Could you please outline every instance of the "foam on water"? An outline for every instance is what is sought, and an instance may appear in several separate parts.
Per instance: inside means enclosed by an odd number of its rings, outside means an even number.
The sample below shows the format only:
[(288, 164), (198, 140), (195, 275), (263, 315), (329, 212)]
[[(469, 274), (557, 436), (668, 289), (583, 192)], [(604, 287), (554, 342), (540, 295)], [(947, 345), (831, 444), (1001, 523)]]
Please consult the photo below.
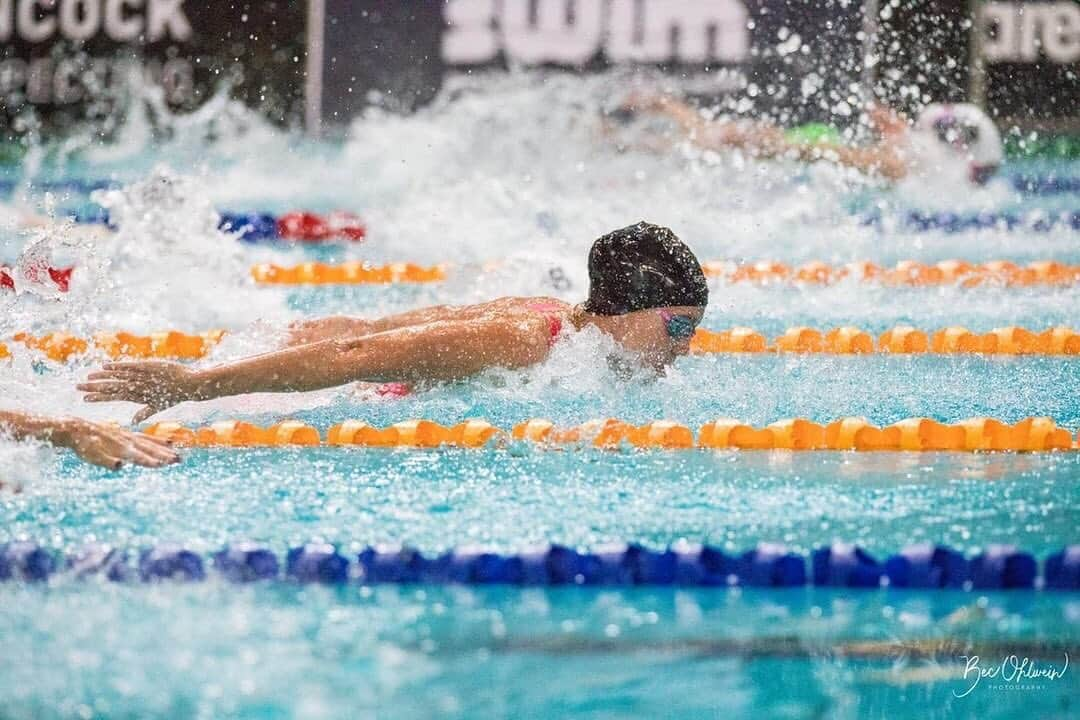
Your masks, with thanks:
[[(623, 147), (600, 126), (600, 111), (619, 102), (620, 77), (517, 74), (459, 79), (430, 107), (408, 118), (372, 112), (338, 139), (314, 143), (271, 128), (220, 94), (195, 115), (172, 117), (153, 93), (142, 94), (109, 145), (76, 136), (61, 149), (33, 147), (19, 171), (26, 184), (0, 213), (0, 260), (26, 266), (72, 262), (79, 266), (67, 295), (40, 283), (0, 295), (0, 336), (18, 330), (230, 330), (207, 363), (275, 348), (289, 318), (333, 313), (374, 316), (435, 303), (466, 303), (514, 293), (580, 300), (586, 290), (585, 254), (593, 237), (644, 218), (671, 225), (704, 259), (855, 260), (1080, 260), (1074, 230), (916, 234), (896, 222), (906, 210), (1071, 210), (1076, 198), (1021, 198), (1003, 180), (974, 191), (943, 175), (883, 189), (852, 172), (706, 152), (676, 141), (668, 154)], [(1001, 595), (722, 591), (536, 591), (509, 589), (227, 587), (214, 579), (199, 587), (89, 585), (60, 579), (47, 587), (2, 584), (0, 691), (10, 717), (134, 716), (251, 717), (431, 716), (624, 715), (799, 717), (947, 717), (961, 688), (955, 665), (921, 664), (904, 654), (878, 662), (853, 660), (817, 642), (919, 638), (1078, 641), (1080, 610), (1051, 593)], [(551, 540), (584, 547), (632, 539), (656, 546), (689, 538), (741, 551), (759, 540), (784, 541), (802, 551), (835, 539), (859, 542), (882, 556), (912, 541), (944, 542), (966, 551), (1009, 541), (1041, 555), (1075, 540), (1078, 455), (687, 453), (543, 453), (517, 445), (509, 450), (408, 452), (317, 450), (190, 451), (184, 463), (158, 472), (88, 468), (69, 454), (0, 439), (0, 482), (22, 492), (0, 492), (0, 542), (25, 537), (64, 552), (96, 539), (129, 548), (177, 540), (203, 553), (247, 537), (277, 550), (321, 536), (351, 553), (373, 542), (411, 543), (429, 552), (477, 542), (504, 551)], [(233, 416), (268, 424), (289, 415), (325, 428), (350, 417), (384, 425), (415, 416), (449, 423), (480, 416), (504, 427), (533, 416), (568, 424), (606, 415), (642, 422), (666, 416), (694, 426), (723, 415), (761, 424), (795, 414), (821, 421), (858, 414), (882, 424), (921, 414), (949, 422), (971, 415), (1049, 415), (1073, 430), (1080, 424), (1080, 364), (1062, 358), (727, 356), (685, 358), (663, 377), (617, 378), (605, 361), (612, 341), (590, 331), (569, 334), (543, 365), (520, 372), (496, 371), (400, 400), (377, 399), (355, 386), (294, 395), (258, 395), (180, 406), (161, 415), (195, 425)], [(901, 322), (931, 329), (960, 322), (979, 332), (1003, 325), (1075, 324), (1080, 288), (895, 289), (845, 281), (827, 289), (715, 284), (705, 328), (748, 324), (772, 335), (791, 325), (858, 325), (876, 333)], [(254, 261), (294, 263), (310, 258), (453, 263), (458, 269), (443, 285), (377, 288), (257, 289), (246, 272)], [(371, 229), (367, 244), (330, 249), (250, 247), (217, 230), (214, 210), (298, 209), (359, 211)], [(57, 366), (16, 345), (0, 376), (0, 407), (127, 421), (133, 405), (85, 405), (73, 388), (94, 362)], [(120, 226), (112, 235), (54, 226), (21, 237), (3, 225), (20, 212), (49, 210), (28, 183), (55, 176), (119, 179), (124, 187), (98, 196)], [(976, 693), (962, 708), (979, 717), (1052, 716), (1076, 697), (1076, 675), (1042, 693)], [(732, 644), (795, 637), (799, 657), (759, 657)], [(861, 225), (859, 213), (881, 211), (881, 227)], [(69, 208), (87, 198), (58, 194), (54, 205)]]
[[(549, 72), (459, 79), (431, 106), (408, 118), (375, 112), (353, 123), (344, 141), (314, 144), (271, 129), (220, 95), (193, 117), (172, 117), (148, 95), (114, 146), (89, 145), (62, 158), (69, 170), (107, 169), (133, 181), (122, 189), (97, 194), (120, 228), (114, 234), (59, 227), (36, 230), (26, 240), (20, 263), (77, 263), (71, 292), (64, 296), (43, 285), (16, 297), (4, 294), (3, 332), (67, 330), (86, 335), (105, 328), (145, 332), (169, 328), (195, 331), (221, 326), (233, 332), (214, 358), (237, 357), (275, 347), (283, 324), (292, 317), (335, 312), (373, 316), (433, 303), (467, 303), (507, 294), (546, 294), (579, 301), (587, 287), (584, 258), (593, 237), (642, 218), (672, 225), (702, 258), (807, 260), (990, 259), (1078, 259), (1073, 230), (1044, 233), (979, 230), (956, 234), (910, 232), (899, 227), (863, 227), (852, 211), (869, 203), (887, 215), (945, 198), (955, 210), (1007, 209), (1021, 201), (1001, 180), (986, 189), (940, 187), (942, 178), (920, 178), (888, 192), (852, 173), (823, 166), (755, 162), (741, 155), (703, 152), (683, 143), (664, 154), (624, 147), (600, 123), (600, 111), (621, 99), (610, 76), (587, 79)], [(824, 289), (715, 284), (705, 327), (720, 328), (746, 323), (771, 334), (798, 323), (821, 327), (854, 324), (876, 332), (902, 322), (930, 329), (959, 322), (979, 331), (1014, 322), (1036, 328), (1073, 321), (1079, 289), (893, 289), (848, 281)], [(246, 270), (256, 260), (299, 262), (307, 250), (246, 247), (216, 228), (215, 209), (306, 207), (320, 210), (341, 207), (362, 212), (371, 230), (368, 243), (330, 251), (333, 257), (453, 263), (458, 269), (445, 284), (421, 288), (255, 289)], [(561, 387), (567, 393), (615, 384), (602, 359), (608, 348), (575, 340), (544, 366), (475, 385), (485, 392), (524, 394), (540, 405)], [(2, 381), (17, 386), (8, 397), (51, 412), (88, 412), (69, 388), (86, 367), (39, 369), (24, 359)], [(309, 398), (263, 398), (228, 401), (216, 407), (284, 412), (356, 400), (350, 388)], [(671, 378), (685, 378), (679, 395), (697, 406), (717, 401), (708, 389), (711, 362), (687, 361)], [(980, 394), (992, 397), (1005, 388), (1007, 372), (977, 372)], [(613, 414), (640, 415), (636, 401), (613, 389), (612, 401), (598, 405)], [(735, 393), (751, 391), (738, 374), (770, 363), (735, 361)], [(124, 419), (129, 408), (94, 408), (94, 416)], [(40, 157), (23, 169), (29, 178), (45, 173), (49, 164)], [(830, 359), (806, 359), (807, 367), (835, 365)]]

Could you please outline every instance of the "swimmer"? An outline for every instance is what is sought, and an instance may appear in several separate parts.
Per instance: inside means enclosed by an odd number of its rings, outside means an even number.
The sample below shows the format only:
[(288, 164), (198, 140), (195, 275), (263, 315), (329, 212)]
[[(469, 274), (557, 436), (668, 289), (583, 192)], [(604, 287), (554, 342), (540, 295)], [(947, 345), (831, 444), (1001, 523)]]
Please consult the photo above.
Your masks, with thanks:
[(180, 457), (163, 441), (139, 433), (135, 433), (110, 425), (97, 423), (77, 418), (49, 418), (8, 411), (0, 411), (0, 435), (6, 435), (18, 440), (34, 439), (73, 450), (83, 461), (117, 471), (125, 462), (155, 468), (178, 462)]
[(614, 114), (616, 118), (631, 119), (636, 112), (658, 114), (674, 121), (686, 138), (705, 150), (742, 149), (759, 158), (789, 158), (809, 162), (828, 162), (856, 169), (870, 176), (896, 182), (912, 175), (953, 174), (975, 185), (985, 184), (996, 172), (1004, 158), (999, 130), (983, 111), (971, 104), (933, 104), (926, 107), (913, 127), (899, 114), (887, 107), (873, 106), (867, 112), (867, 118), (878, 139), (869, 145), (850, 145), (833, 129), (820, 124), (787, 131), (768, 122), (709, 120), (699, 110), (680, 100), (663, 95), (633, 96)]
[(119, 362), (107, 364), (78, 386), (88, 402), (135, 402), (145, 405), (134, 417), (135, 424), (177, 403), (259, 392), (305, 392), (357, 382), (416, 383), (460, 380), (494, 367), (520, 369), (543, 362), (565, 329), (594, 327), (613, 338), (636, 361), (659, 372), (679, 356), (686, 354), (709, 297), (703, 270), (693, 253), (667, 228), (642, 222), (603, 236), (594, 243), (588, 258), (590, 290), (587, 301), (575, 307), (556, 299), (509, 297), (467, 307), (432, 307), (377, 320), (333, 318), (295, 326), (289, 348), (206, 369), (194, 369), (172, 362)]

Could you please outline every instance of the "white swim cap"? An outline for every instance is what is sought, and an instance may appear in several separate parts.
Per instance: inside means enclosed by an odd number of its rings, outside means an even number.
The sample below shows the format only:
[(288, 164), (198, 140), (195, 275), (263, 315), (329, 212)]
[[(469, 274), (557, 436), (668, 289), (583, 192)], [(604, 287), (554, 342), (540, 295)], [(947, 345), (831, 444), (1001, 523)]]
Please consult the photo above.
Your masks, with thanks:
[(914, 129), (954, 156), (962, 156), (967, 162), (971, 181), (980, 184), (985, 183), (996, 171), (1003, 161), (1003, 147), (999, 131), (988, 115), (975, 105), (965, 103), (957, 104), (944, 104), (937, 103), (927, 106), (919, 117)]

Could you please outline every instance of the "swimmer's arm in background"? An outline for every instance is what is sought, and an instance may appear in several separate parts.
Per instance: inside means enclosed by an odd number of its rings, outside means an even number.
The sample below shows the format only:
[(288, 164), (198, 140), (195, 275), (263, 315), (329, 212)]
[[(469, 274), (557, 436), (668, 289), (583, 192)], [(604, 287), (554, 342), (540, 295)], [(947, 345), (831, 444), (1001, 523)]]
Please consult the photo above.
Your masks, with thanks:
[(7, 434), (17, 439), (34, 439), (57, 446), (71, 449), (86, 462), (116, 470), (126, 461), (148, 467), (159, 467), (179, 461), (179, 456), (161, 440), (108, 425), (95, 423), (77, 418), (50, 418), (0, 410), (0, 434)]
[(685, 102), (667, 95), (636, 95), (628, 99), (624, 105), (624, 110), (652, 112), (665, 116), (675, 122), (688, 140), (699, 147), (709, 150), (745, 149), (760, 157), (772, 157), (788, 151), (791, 146), (785, 140), (783, 130), (769, 123), (756, 121), (739, 121), (709, 120), (697, 109)]
[(900, 151), (893, 144), (884, 143), (866, 147), (855, 147), (832, 144), (798, 145), (796, 151), (800, 159), (809, 162), (821, 161), (832, 162), (849, 167), (870, 175), (876, 175), (894, 181), (902, 179), (908, 174), (908, 165)]
[(134, 418), (136, 423), (177, 403), (259, 392), (305, 392), (343, 385), (355, 381), (406, 383), (461, 379), (493, 367), (520, 368), (541, 362), (549, 352), (550, 328), (545, 318), (531, 315), (506, 318), (489, 318), (435, 323), (385, 332), (354, 339), (330, 340), (273, 352), (203, 370), (194, 370), (176, 362), (122, 362), (106, 364), (104, 370), (90, 374), (87, 382), (78, 386), (88, 402), (130, 401), (146, 405)]

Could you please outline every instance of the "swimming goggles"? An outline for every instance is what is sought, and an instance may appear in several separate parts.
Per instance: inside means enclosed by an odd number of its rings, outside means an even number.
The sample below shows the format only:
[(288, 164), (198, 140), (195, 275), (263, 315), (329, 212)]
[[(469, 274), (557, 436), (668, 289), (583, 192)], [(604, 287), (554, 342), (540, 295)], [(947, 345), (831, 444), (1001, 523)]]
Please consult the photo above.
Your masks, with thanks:
[(665, 324), (668, 335), (673, 339), (678, 340), (687, 340), (694, 336), (698, 322), (691, 316), (683, 314), (676, 314), (662, 309), (659, 314)]

